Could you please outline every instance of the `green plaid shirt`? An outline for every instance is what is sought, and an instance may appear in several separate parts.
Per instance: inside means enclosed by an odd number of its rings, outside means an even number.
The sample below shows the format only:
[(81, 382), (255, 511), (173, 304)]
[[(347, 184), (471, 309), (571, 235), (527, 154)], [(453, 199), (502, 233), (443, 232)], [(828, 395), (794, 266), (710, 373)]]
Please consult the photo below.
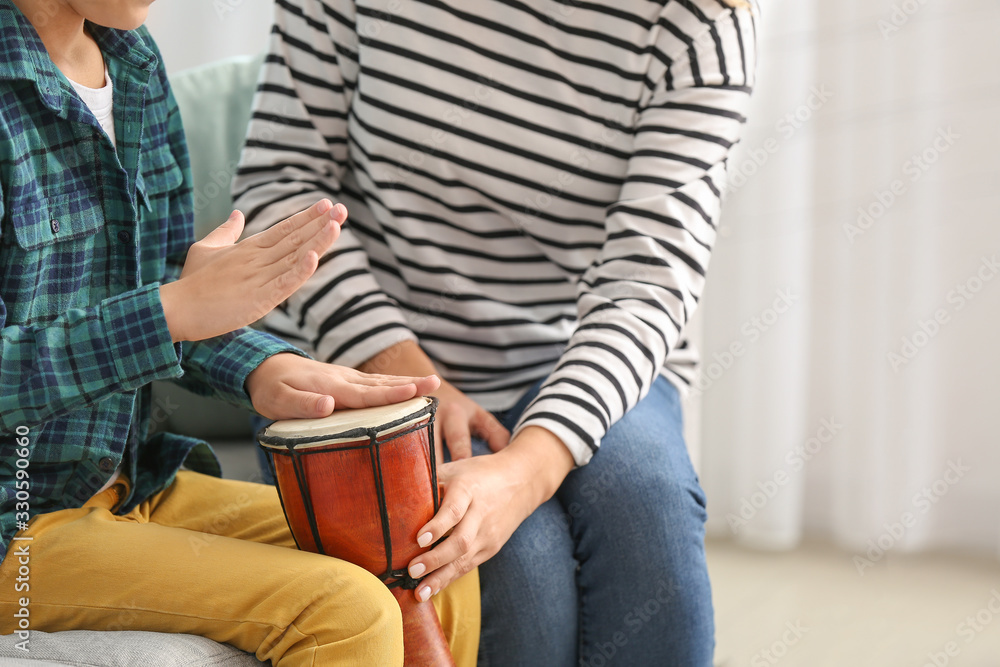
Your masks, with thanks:
[[(135, 487), (122, 513), (169, 484), (180, 466), (219, 475), (218, 462), (206, 443), (166, 433), (149, 438), (150, 381), (172, 377), (191, 389), (251, 409), (243, 384), (249, 372), (269, 355), (297, 349), (251, 329), (193, 344), (173, 345), (159, 298), (158, 285), (176, 278), (193, 237), (193, 203), (188, 156), (181, 121), (154, 43), (144, 29), (126, 32), (88, 26), (103, 52), (114, 87), (117, 151), (67, 79), (53, 65), (34, 29), (9, 0), (0, 0), (0, 553), (29, 516), (83, 505), (110, 477), (123, 460)], [(20, 458), (27, 458), (26, 478), (17, 478)], [(18, 446), (17, 435), (25, 433), (26, 450)]]

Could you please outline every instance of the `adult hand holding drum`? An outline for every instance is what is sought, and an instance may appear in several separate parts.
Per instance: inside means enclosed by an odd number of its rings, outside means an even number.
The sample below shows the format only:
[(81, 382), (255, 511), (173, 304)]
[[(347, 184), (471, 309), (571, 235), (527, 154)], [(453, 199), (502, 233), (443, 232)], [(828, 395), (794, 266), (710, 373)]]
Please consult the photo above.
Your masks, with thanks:
[(404, 664), (408, 667), (451, 667), (455, 664), (432, 603), (418, 602), (413, 592), (419, 582), (408, 576), (406, 566), (413, 558), (428, 550), (417, 545), (417, 530), (432, 518), (440, 506), (432, 432), (437, 399), (424, 396), (391, 406), (336, 411), (329, 418), (279, 421), (262, 430), (257, 436), (273, 468), (281, 501), (292, 533), (300, 549), (333, 556), (365, 568), (387, 584), (402, 609), (404, 637)]

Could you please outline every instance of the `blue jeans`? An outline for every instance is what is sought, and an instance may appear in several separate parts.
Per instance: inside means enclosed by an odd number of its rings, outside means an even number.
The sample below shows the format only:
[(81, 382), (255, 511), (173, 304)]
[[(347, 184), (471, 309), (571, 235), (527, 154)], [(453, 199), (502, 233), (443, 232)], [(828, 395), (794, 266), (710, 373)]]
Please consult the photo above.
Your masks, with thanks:
[[(714, 620), (704, 546), (705, 498), (689, 459), (682, 433), (682, 418), (677, 390), (662, 377), (657, 379), (647, 396), (608, 431), (591, 463), (570, 473), (555, 496), (526, 519), (500, 551), (480, 567), (483, 613), (478, 667), (711, 667), (714, 647)], [(511, 409), (496, 416), (510, 429), (538, 391), (537, 385)], [(473, 440), (474, 455), (490, 452), (484, 442)]]
[[(609, 664), (631, 667), (711, 667), (714, 644), (714, 620), (704, 546), (705, 498), (689, 459), (682, 433), (682, 419), (677, 389), (662, 377), (657, 379), (647, 396), (608, 431), (591, 463), (571, 472), (555, 495), (525, 520), (496, 556), (480, 566), (482, 597), (482, 625), (478, 665), (482, 667), (602, 667)], [(537, 386), (499, 418), (510, 429), (538, 391)], [(472, 444), (475, 455), (489, 453), (482, 441)]]

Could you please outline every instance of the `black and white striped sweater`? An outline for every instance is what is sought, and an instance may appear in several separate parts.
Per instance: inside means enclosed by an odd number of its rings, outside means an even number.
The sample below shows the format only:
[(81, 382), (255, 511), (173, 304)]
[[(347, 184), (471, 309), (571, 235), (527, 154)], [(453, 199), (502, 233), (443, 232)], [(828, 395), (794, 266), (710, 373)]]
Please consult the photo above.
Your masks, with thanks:
[(534, 381), (550, 378), (521, 421), (550, 429), (567, 444), (579, 464), (587, 463), (608, 428), (643, 397), (659, 372), (683, 387), (696, 359), (681, 333), (700, 296), (718, 219), (727, 155), (741, 132), (755, 68), (755, 24), (750, 9), (732, 9), (717, 0), (561, 0), (277, 0), (275, 25), (234, 190), (253, 233), (324, 197), (345, 203), (351, 214), (339, 241), (304, 288), (265, 320), (265, 327), (326, 361), (355, 366), (403, 339), (417, 339), (447, 379), (491, 411), (509, 408)]

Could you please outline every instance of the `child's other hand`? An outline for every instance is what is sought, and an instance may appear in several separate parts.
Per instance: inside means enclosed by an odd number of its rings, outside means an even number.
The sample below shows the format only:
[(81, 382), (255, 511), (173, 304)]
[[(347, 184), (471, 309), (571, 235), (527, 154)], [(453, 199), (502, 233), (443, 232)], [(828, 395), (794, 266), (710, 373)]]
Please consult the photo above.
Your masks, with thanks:
[(173, 341), (201, 340), (223, 334), (255, 322), (287, 298), (315, 272), (319, 259), (335, 243), (348, 212), (342, 204), (334, 205), (324, 198), (308, 209), (289, 218), (260, 233), (238, 242), (244, 226), (244, 215), (236, 210), (227, 221), (191, 247), (179, 280), (160, 286), (160, 297)]
[(421, 378), (367, 374), (350, 368), (323, 363), (288, 353), (280, 353), (265, 359), (247, 378), (245, 387), (255, 409), (259, 414), (272, 419), (317, 418), (329, 416), (335, 408), (358, 408), (397, 403), (434, 391), (440, 382), (435, 375)]

